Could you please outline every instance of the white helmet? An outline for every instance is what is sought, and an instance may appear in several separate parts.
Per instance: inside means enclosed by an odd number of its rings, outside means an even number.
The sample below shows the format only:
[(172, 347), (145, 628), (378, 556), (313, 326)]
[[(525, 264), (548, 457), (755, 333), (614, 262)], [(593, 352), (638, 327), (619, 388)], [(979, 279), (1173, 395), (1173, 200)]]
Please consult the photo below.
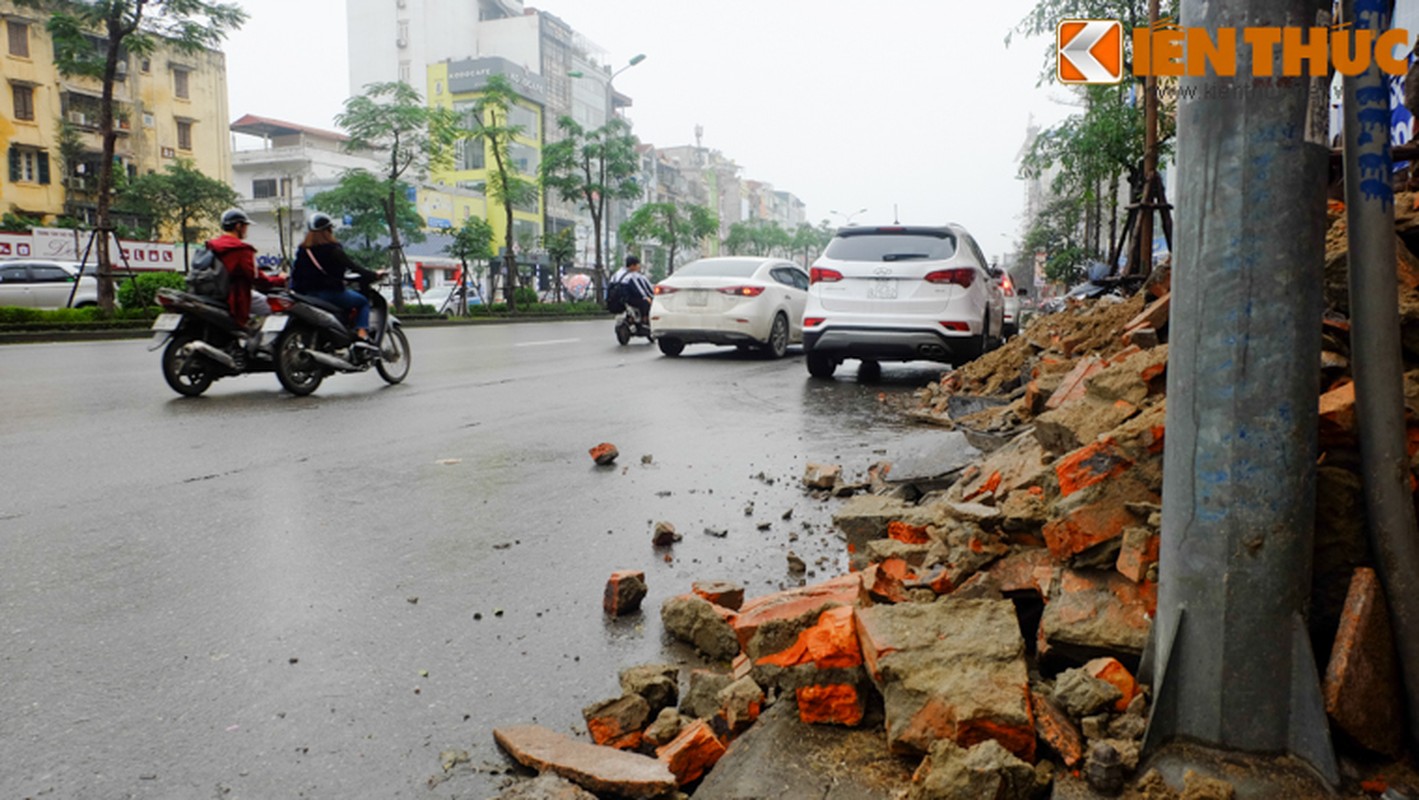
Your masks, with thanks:
[(220, 220), (221, 228), (225, 231), (229, 231), (234, 229), (241, 224), (251, 224), (251, 220), (245, 212), (240, 209), (232, 208), (223, 213)]
[(307, 221), (307, 228), (311, 231), (332, 230), (334, 226), (333, 220), (329, 215), (322, 212), (316, 212), (309, 217)]

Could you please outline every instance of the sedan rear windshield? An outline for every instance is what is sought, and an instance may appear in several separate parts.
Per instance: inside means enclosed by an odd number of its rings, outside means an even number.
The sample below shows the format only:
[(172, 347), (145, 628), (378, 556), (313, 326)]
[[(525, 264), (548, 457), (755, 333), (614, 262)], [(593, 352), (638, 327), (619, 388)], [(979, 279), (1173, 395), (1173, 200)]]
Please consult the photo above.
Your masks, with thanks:
[(758, 261), (698, 261), (678, 268), (675, 272), (675, 276), (748, 278), (752, 276), (762, 263)]
[(879, 231), (837, 236), (829, 244), (824, 254), (827, 258), (845, 261), (873, 261), (938, 260), (950, 259), (956, 251), (956, 237), (948, 232), (926, 232), (918, 230), (894, 232)]

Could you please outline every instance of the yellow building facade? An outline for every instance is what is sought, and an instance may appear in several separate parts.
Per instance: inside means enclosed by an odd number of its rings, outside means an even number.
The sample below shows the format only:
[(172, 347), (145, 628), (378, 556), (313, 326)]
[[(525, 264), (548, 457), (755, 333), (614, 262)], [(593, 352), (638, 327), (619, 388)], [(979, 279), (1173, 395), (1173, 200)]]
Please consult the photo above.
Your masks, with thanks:
[[(19, 213), (51, 223), (59, 216), (73, 215), (91, 222), (102, 143), (98, 130), (102, 86), (98, 80), (61, 75), (55, 63), (53, 46), (45, 27), (48, 14), (0, 0), (0, 143), (5, 163), (0, 168), (0, 213)], [(204, 175), (231, 184), (231, 148), (227, 130), (228, 112), (225, 58), (221, 51), (182, 52), (160, 43), (153, 53), (142, 56), (128, 54), (120, 63), (119, 79), (115, 84), (116, 165), (132, 176), (160, 171), (179, 160), (190, 160)], [(67, 130), (73, 142), (74, 163), (67, 163), (60, 147)]]
[[(537, 180), (542, 155), (544, 99), (543, 79), (502, 58), (489, 57), (469, 60), (441, 62), (428, 66), (426, 94), (430, 106), (450, 109), (461, 115), (470, 114), (490, 75), (499, 74), (507, 78), (519, 96), (510, 112), (511, 124), (520, 126), (524, 132), (510, 146), (511, 160), (520, 176), (538, 186), (536, 198), (532, 203), (514, 207), (513, 239), (517, 253), (526, 250), (525, 242), (531, 242), (531, 250), (540, 247), (545, 215), (543, 194)], [(494, 166), (490, 149), (483, 141), (465, 140), (459, 143), (451, 170), (437, 172), (430, 176), (433, 183), (470, 189), (485, 194), (489, 171)], [(494, 230), (493, 246), (500, 249), (506, 241), (506, 215), (500, 203), (489, 196), (486, 202), (486, 218)], [(460, 218), (454, 221), (453, 228), (463, 224)]]

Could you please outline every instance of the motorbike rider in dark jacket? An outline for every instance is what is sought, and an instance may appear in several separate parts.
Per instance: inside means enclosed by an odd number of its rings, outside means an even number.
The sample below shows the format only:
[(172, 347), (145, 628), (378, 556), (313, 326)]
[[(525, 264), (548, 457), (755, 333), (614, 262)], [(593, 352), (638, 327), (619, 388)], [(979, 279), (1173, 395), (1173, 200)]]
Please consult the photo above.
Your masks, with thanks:
[(291, 274), (291, 288), (295, 292), (312, 296), (330, 303), (355, 315), (354, 329), (360, 345), (367, 349), (374, 349), (368, 342), (370, 307), (369, 300), (359, 292), (346, 288), (345, 272), (354, 272), (366, 281), (375, 282), (383, 278), (384, 273), (369, 270), (355, 263), (345, 252), (342, 245), (335, 239), (333, 221), (329, 215), (317, 212), (310, 217), (307, 223), (308, 232), (296, 255)]

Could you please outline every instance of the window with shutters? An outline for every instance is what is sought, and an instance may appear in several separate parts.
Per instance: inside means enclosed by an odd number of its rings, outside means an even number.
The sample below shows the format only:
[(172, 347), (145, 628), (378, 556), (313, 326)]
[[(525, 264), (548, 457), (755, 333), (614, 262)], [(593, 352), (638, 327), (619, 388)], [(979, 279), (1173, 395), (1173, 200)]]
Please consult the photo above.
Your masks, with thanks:
[(35, 121), (34, 99), (34, 91), (32, 86), (12, 84), (14, 116), (17, 120)]
[(263, 199), (272, 198), (277, 196), (277, 179), (254, 179), (252, 182), (252, 197), (255, 199)]
[(10, 55), (23, 58), (30, 58), (28, 37), (29, 27), (27, 23), (16, 20), (7, 20), (8, 48)]
[(190, 99), (190, 74), (188, 70), (180, 69), (174, 69), (174, 96), (181, 99)]
[(177, 121), (177, 131), (178, 149), (183, 150), (192, 150), (192, 123), (185, 121)]
[(8, 156), (9, 178), (12, 183), (35, 183), (47, 186), (50, 182), (50, 173), (49, 156), (46, 151), (18, 146), (10, 146)]

